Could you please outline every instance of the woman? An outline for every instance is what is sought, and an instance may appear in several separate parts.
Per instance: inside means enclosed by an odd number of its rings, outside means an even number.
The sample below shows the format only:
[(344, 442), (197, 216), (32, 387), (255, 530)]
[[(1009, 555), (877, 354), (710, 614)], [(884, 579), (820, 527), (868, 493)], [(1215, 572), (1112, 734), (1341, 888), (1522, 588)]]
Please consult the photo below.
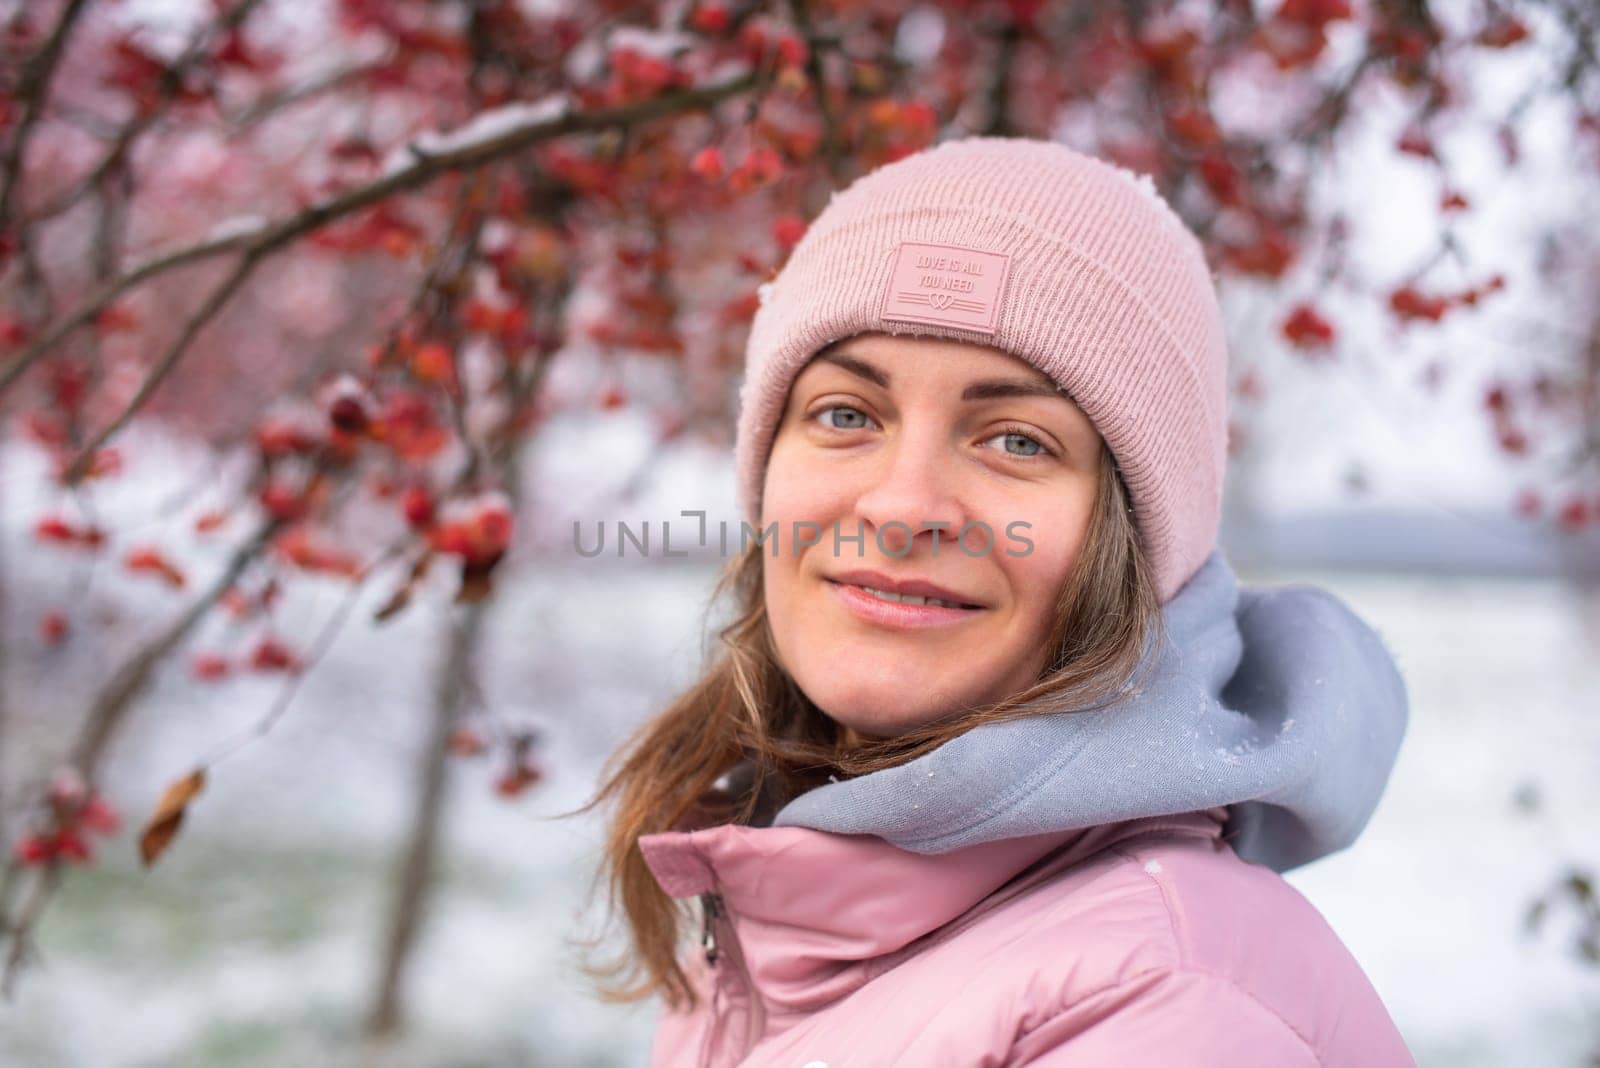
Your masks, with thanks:
[(1414, 1062), (1364, 973), (1317, 911), (1278, 874), (1350, 844), (1371, 815), (1396, 757), (1408, 713), (1405, 687), (1380, 637), (1331, 594), (1308, 585), (1242, 590), (1216, 544), (1226, 449), (1226, 349), (1211, 277), (1198, 242), (1143, 178), (1051, 142), (983, 137), (950, 141), (878, 169), (835, 196), (764, 292), (750, 335), (735, 454), (751, 540), (727, 573), (739, 605), (711, 669), (616, 756), (595, 799), (615, 802), (605, 866), (631, 936), (610, 996), (665, 998), (651, 1063), (678, 1066), (1010, 1065), (1395, 1066)]

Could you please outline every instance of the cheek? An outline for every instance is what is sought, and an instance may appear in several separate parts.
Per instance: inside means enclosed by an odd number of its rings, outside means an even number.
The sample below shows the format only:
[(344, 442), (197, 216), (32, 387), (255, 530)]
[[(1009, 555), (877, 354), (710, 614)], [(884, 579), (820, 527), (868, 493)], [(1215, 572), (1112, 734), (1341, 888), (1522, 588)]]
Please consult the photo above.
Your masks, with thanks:
[(776, 442), (768, 460), (762, 496), (762, 527), (776, 521), (780, 523), (780, 529), (791, 521), (824, 519), (835, 505), (839, 487), (838, 477), (828, 477), (825, 458), (818, 455), (818, 450), (806, 448), (804, 443), (794, 441), (786, 436)]
[[(1027, 522), (1029, 527), (1015, 527), (1012, 535), (1006, 537), (1004, 523), (996, 529), (1002, 536), (996, 558), (1008, 575), (1008, 584), (1017, 596), (1020, 613), (1029, 620), (1028, 629), (1036, 634), (1047, 631), (1053, 622), (1057, 595), (1071, 573), (1085, 543), (1092, 502), (1069, 495), (1026, 510), (1017, 509), (1007, 516), (1006, 523), (1016, 520)], [(1007, 555), (1006, 549), (1025, 554), (1017, 556)]]
[(797, 605), (801, 582), (801, 565), (804, 553), (797, 555), (792, 548), (794, 523), (825, 521), (829, 515), (826, 495), (817, 488), (829, 485), (812, 467), (806, 449), (789, 447), (781, 440), (776, 443), (768, 461), (762, 495), (762, 509), (759, 532), (765, 532), (776, 523), (777, 552), (775, 556), (769, 547), (762, 547), (764, 596), (770, 624), (782, 652), (789, 644), (792, 631), (804, 622), (804, 614)]

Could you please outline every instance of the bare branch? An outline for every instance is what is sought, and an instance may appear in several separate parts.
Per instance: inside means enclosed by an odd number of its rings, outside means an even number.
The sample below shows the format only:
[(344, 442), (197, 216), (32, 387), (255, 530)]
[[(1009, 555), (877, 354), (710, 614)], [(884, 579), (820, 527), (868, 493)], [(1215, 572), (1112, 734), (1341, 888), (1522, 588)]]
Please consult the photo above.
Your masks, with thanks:
[(42, 910), (51, 898), (61, 879), (60, 858), (52, 858), (32, 885), (30, 894), (15, 917), (4, 916), (5, 924), (0, 933), (12, 939), (5, 961), (3, 978), (0, 982), (0, 992), (8, 1002), (12, 1000), (17, 976), (30, 955), (35, 954), (31, 933)]
[(788, 0), (791, 17), (803, 38), (807, 47), (806, 72), (815, 97), (815, 102), (823, 129), (823, 138), (819, 153), (825, 161), (832, 184), (836, 187), (842, 186), (845, 177), (838, 124), (828, 97), (826, 77), (823, 61), (823, 43), (819, 38), (811, 19), (811, 12), (806, 0)]
[(195, 766), (208, 770), (237, 750), (257, 739), (266, 736), (287, 711), (302, 681), (312, 668), (323, 659), (342, 630), (368, 579), (384, 564), (398, 555), (413, 538), (409, 534), (390, 543), (378, 558), (363, 568), (361, 573), (350, 585), (341, 604), (328, 619), (312, 642), (299, 670), (292, 673), (265, 715), (245, 731), (219, 746), (211, 755), (202, 758)]
[(566, 110), (555, 117), (508, 128), (490, 136), (435, 152), (412, 151), (414, 160), (368, 184), (337, 195), (278, 222), (213, 237), (152, 258), (104, 286), (25, 347), (0, 376), (0, 393), (11, 386), (35, 361), (71, 333), (85, 325), (121, 295), (148, 280), (189, 264), (237, 251), (262, 258), (325, 225), (395, 195), (421, 187), (442, 174), (477, 168), (539, 143), (571, 134), (623, 127), (665, 116), (705, 108), (758, 86), (765, 76), (753, 70), (717, 85), (674, 91), (637, 103), (580, 112)]
[[(271, 541), (285, 522), (271, 516), (263, 521), (252, 536), (236, 548), (223, 571), (186, 611), (124, 663), (101, 690), (89, 712), (69, 761), (91, 783), (106, 749), (131, 706), (148, 684), (155, 669), (185, 638)], [(32, 949), (32, 928), (60, 882), (62, 858), (52, 857), (36, 873), (27, 898), (17, 913), (0, 916), (0, 937), (11, 939), (0, 981), (0, 990), (9, 1001), (18, 975)], [(6, 877), (8, 888), (16, 872), (17, 859), (8, 857)]]
[(1017, 132), (1010, 115), (1012, 91), (1011, 81), (1014, 75), (1015, 57), (1022, 40), (1022, 29), (1015, 18), (1005, 18), (1001, 23), (995, 36), (998, 51), (986, 95), (990, 107), (983, 133), (990, 136), (1012, 136)]
[(71, 757), (71, 763), (91, 782), (106, 747), (125, 713), (147, 684), (153, 671), (188, 635), (210, 609), (239, 578), (247, 567), (270, 543), (284, 523), (278, 518), (267, 518), (249, 538), (236, 547), (225, 568), (199, 598), (178, 618), (122, 665), (96, 698)]
[(70, 486), (79, 481), (91, 466), (96, 452), (132, 418), (179, 362), (200, 332), (221, 310), (238, 290), (260, 261), (262, 254), (253, 252), (245, 255), (233, 271), (215, 288), (202, 305), (189, 319), (182, 330), (148, 374), (136, 392), (115, 418), (86, 444), (65, 470), (62, 481)]
[[(135, 143), (161, 116), (160, 110), (153, 108), (138, 111), (118, 132), (112, 145), (91, 173), (75, 187), (52, 204), (28, 217), (27, 224), (45, 221), (67, 211), (114, 170), (125, 166)], [(190, 71), (205, 56), (213, 38), (234, 31), (262, 0), (242, 0), (238, 4), (218, 15), (216, 20), (197, 31), (189, 43), (174, 61), (163, 69), (155, 93), (160, 103), (167, 104), (177, 95)]]
[(26, 147), (33, 127), (42, 113), (48, 98), (50, 83), (74, 26), (88, 4), (88, 0), (69, 0), (48, 40), (28, 63), (16, 94), (22, 113), (4, 160), (0, 164), (0, 230), (6, 226), (17, 185), (21, 181)]
[(380, 61), (332, 69), (302, 84), (285, 88), (255, 101), (235, 115), (225, 118), (226, 130), (225, 136), (231, 140), (240, 136), (249, 129), (279, 111), (359, 79), (382, 66), (384, 62)]

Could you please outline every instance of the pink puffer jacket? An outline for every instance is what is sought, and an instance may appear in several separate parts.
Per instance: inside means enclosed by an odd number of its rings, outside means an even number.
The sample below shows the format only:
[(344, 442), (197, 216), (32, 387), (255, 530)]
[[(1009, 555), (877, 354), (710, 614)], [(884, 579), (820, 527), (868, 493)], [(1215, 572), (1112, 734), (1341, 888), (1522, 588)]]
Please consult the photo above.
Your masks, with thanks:
[(1216, 809), (987, 842), (940, 855), (913, 854), (869, 835), (841, 835), (797, 827), (720, 826), (645, 836), (639, 844), (661, 887), (674, 897), (700, 896), (712, 917), (705, 949), (689, 966), (703, 1000), (695, 1012), (664, 1014), (655, 1037), (650, 1064), (675, 1068), (844, 1068), (854, 1066), (1290, 1068), (1391, 1068), (1415, 1065), (1397, 1029), (1359, 965), (1316, 909), (1275, 871), (1240, 859), (1222, 836), (1227, 809)]

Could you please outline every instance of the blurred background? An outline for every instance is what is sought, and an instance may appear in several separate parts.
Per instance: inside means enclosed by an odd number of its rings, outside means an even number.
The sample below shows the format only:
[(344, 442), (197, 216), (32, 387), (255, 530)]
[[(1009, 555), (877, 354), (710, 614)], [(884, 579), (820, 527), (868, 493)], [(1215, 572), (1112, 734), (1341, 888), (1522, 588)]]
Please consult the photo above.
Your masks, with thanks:
[[(1223, 541), (1243, 583), (1315, 582), (1346, 598), (1396, 651), (1413, 699), (1410, 728), (1379, 810), (1356, 845), (1286, 876), (1320, 909), (1369, 974), (1422, 1066), (1600, 1065), (1600, 386), (1600, 15), (1587, 0), (1174, 2), (563, 3), (502, 0), (32, 0), (0, 4), (0, 1011), (0, 1062), (17, 1066), (642, 1065), (657, 1009), (599, 1002), (579, 969), (585, 940), (604, 934), (605, 905), (593, 878), (602, 823), (580, 807), (613, 747), (693, 678), (712, 649), (717, 523), (738, 534), (730, 448), (745, 335), (760, 293), (831, 194), (870, 169), (948, 137), (984, 133), (1053, 138), (1147, 174), (1207, 246), (1230, 327), (1233, 430)], [(651, 552), (616, 554), (616, 523), (653, 527)], [(601, 556), (577, 553), (574, 526), (612, 528)], [(712, 546), (666, 557), (697, 530), (704, 510)]]

